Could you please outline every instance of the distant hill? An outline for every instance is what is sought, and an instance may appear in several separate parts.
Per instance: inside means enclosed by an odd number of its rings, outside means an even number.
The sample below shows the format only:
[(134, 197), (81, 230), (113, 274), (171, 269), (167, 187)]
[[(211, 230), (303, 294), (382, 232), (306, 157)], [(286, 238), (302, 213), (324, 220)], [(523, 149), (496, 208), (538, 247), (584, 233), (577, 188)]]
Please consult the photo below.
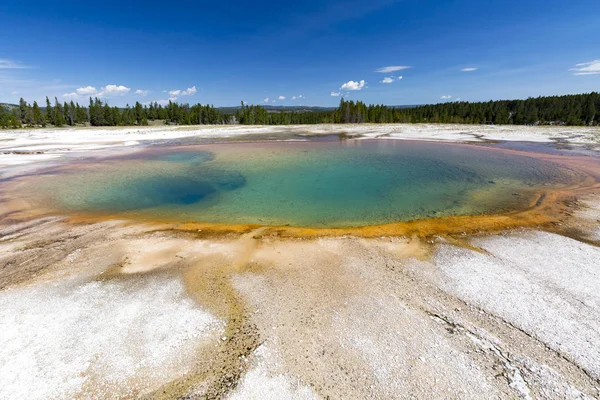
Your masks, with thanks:
[(18, 108), (18, 105), (14, 104), (6, 103), (0, 103), (0, 107), (1, 106), (11, 111), (16, 108)]
[[(258, 104), (269, 112), (278, 112), (282, 111), (291, 112), (291, 111), (298, 112), (315, 112), (334, 111), (337, 107), (306, 106), (286, 106), (266, 105), (262, 105)], [(230, 106), (228, 107), (216, 107), (216, 109), (223, 113), (228, 114), (235, 114), (242, 106)]]

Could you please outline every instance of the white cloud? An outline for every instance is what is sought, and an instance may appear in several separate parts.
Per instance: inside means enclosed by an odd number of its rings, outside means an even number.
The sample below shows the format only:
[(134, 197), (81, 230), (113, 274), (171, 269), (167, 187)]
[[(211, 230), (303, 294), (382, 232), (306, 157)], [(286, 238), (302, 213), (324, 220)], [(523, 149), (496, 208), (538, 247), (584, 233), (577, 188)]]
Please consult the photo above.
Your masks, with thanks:
[(11, 60), (7, 59), (0, 59), (0, 69), (23, 69), (30, 68), (30, 67), (23, 65)]
[(440, 97), (440, 99), (445, 100), (451, 99), (453, 97), (450, 95), (444, 95)]
[(130, 92), (131, 89), (122, 85), (108, 85), (101, 89), (103, 90), (97, 95), (100, 96), (104, 96), (102, 95), (111, 96), (115, 95), (117, 96), (121, 96), (126, 94)]
[(278, 99), (280, 100), (284, 100), (287, 98), (284, 96), (279, 96)]
[(361, 90), (365, 85), (366, 84), (364, 80), (358, 81), (353, 81), (351, 80), (346, 83), (343, 84), (340, 88), (341, 90), (356, 91)]
[(83, 96), (92, 96), (98, 94), (98, 92), (96, 88), (91, 86), (87, 86), (85, 87), (81, 87), (76, 89), (75, 92), (62, 94), (64, 98), (76, 99)]
[(333, 90), (330, 94), (330, 96), (335, 97), (340, 97), (341, 95), (341, 93), (337, 92), (333, 92)]
[(263, 101), (264, 103), (268, 103), (270, 99), (268, 98), (270, 97), (267, 97), (263, 99)]
[(137, 89), (135, 92), (136, 95), (146, 96), (150, 91), (149, 90), (145, 90)]
[(293, 96), (292, 99), (293, 100), (305, 98), (304, 97), (303, 95), (299, 95), (297, 96)]
[(95, 87), (89, 86), (85, 86), (87, 87), (81, 87), (77, 89), (76, 90), (76, 94), (79, 95), (83, 96), (88, 95), (93, 95), (97, 93), (97, 91)]
[[(178, 89), (169, 91), (169, 96), (171, 96), (172, 101), (176, 101), (179, 96), (191, 96), (195, 95), (197, 91), (196, 86), (192, 86), (192, 87), (185, 90)], [(167, 90), (163, 90), (164, 93)]]
[(461, 69), (461, 72), (472, 72), (478, 70), (478, 68), (472, 67), (469, 67)]
[(594, 61), (583, 63), (576, 64), (575, 67), (570, 69), (570, 71), (574, 71), (574, 75), (580, 75), (578, 76), (587, 75), (593, 75), (600, 74), (600, 60), (594, 60)]
[(453, 101), (458, 102), (462, 99), (459, 97), (457, 98)]
[(131, 91), (131, 89), (127, 87), (120, 85), (107, 85), (99, 91), (94, 87), (89, 86), (77, 88), (75, 92), (69, 93), (65, 93), (62, 97), (74, 99), (81, 97), (88, 96), (95, 96), (99, 97), (108, 96), (121, 96), (125, 95)]
[(12, 95), (15, 95), (19, 93), (16, 91), (11, 92)]
[(196, 94), (197, 90), (195, 86), (192, 87), (187, 89), (182, 92), (181, 93), (182, 96), (191, 95), (192, 95)]
[(407, 66), (385, 66), (387, 67), (382, 67), (375, 70), (375, 72), (382, 73), (389, 73), (407, 69), (412, 68), (413, 67)]

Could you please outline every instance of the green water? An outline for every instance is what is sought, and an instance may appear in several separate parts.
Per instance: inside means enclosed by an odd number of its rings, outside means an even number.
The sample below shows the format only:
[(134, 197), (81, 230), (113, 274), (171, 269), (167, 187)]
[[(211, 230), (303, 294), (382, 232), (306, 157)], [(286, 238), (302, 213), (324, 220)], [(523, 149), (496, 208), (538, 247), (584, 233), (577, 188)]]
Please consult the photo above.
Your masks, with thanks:
[(572, 171), (529, 157), (508, 155), (498, 151), (469, 146), (387, 140), (347, 141), (337, 142), (284, 142), (223, 144), (156, 149), (127, 158), (106, 159), (66, 169), (39, 183), (39, 192), (57, 207), (71, 211), (111, 213), (126, 212), (128, 216), (168, 218), (183, 221), (230, 223), (247, 223), (323, 227), (360, 226), (452, 215), (469, 215), (502, 211), (523, 207), (530, 199), (533, 190), (546, 185), (566, 184), (577, 178)]

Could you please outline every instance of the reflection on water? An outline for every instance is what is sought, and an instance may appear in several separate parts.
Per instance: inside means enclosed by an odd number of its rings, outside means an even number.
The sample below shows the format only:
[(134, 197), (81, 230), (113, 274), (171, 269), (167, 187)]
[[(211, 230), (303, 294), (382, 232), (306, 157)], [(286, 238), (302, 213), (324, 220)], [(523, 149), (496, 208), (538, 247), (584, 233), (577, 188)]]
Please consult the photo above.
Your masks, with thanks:
[(127, 158), (115, 158), (64, 169), (51, 179), (39, 179), (36, 196), (47, 199), (58, 208), (82, 212), (127, 212), (129, 216), (172, 218), (187, 221), (312, 226), (356, 226), (380, 224), (435, 216), (468, 215), (495, 212), (522, 207), (529, 202), (534, 191), (546, 185), (567, 184), (579, 178), (576, 173), (552, 163), (475, 146), (384, 140), (303, 142), (236, 143), (156, 149)]

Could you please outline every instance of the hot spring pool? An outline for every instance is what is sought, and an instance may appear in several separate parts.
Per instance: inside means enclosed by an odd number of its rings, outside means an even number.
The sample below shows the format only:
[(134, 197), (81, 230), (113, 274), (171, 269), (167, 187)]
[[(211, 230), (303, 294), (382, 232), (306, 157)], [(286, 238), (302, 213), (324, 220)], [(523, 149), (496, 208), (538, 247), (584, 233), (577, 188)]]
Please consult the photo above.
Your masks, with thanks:
[(374, 225), (432, 217), (494, 213), (526, 207), (541, 188), (569, 184), (580, 178), (576, 172), (554, 163), (482, 146), (387, 140), (345, 140), (337, 142), (279, 142), (214, 144), (147, 149), (134, 155), (83, 161), (57, 169), (38, 177), (34, 194), (60, 211), (111, 214), (123, 213), (129, 217), (154, 218), (214, 223), (339, 227)]

